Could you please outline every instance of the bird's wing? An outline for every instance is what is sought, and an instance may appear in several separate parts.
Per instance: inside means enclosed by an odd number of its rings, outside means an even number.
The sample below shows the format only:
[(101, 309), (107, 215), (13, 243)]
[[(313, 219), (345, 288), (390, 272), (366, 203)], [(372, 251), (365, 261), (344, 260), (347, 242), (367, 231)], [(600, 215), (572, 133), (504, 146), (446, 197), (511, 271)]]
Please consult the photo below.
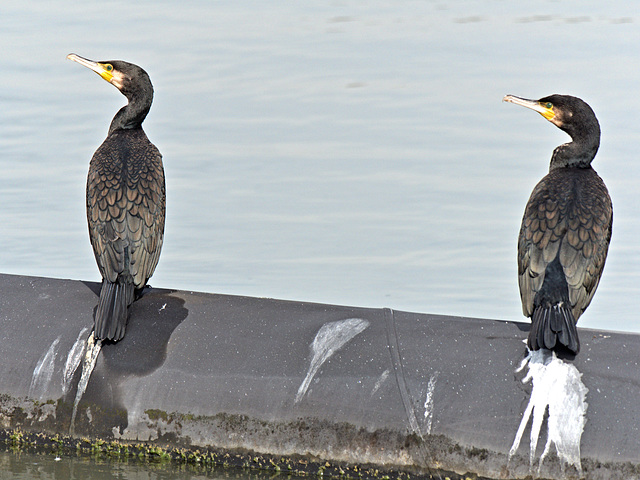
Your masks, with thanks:
[[(568, 284), (568, 293), (575, 321), (588, 306), (595, 292), (604, 266), (611, 234), (612, 207), (604, 182), (590, 169), (597, 181), (568, 181), (553, 172), (544, 178), (535, 188), (526, 207), (518, 242), (518, 276), (524, 316), (532, 316), (535, 296), (542, 286), (546, 268), (558, 255)], [(578, 194), (569, 194), (577, 187)]]
[(560, 249), (559, 258), (564, 270), (569, 290), (569, 298), (574, 317), (576, 321), (589, 305), (595, 293), (604, 267), (612, 231), (612, 204), (604, 183), (596, 173), (592, 171), (594, 180), (582, 183), (581, 195), (578, 200), (567, 206), (566, 210), (563, 214), (567, 216), (565, 238)]
[(109, 138), (98, 149), (95, 153), (90, 164), (86, 190), (87, 216), (90, 238), (97, 264), (103, 278), (113, 283), (125, 268), (125, 254), (126, 238), (119, 234), (122, 214), (124, 210), (122, 184), (122, 171), (109, 167), (119, 161), (118, 153), (109, 148)]
[(151, 143), (144, 159), (140, 161), (141, 166), (136, 175), (129, 176), (126, 193), (128, 204), (127, 225), (131, 246), (130, 271), (137, 289), (143, 287), (154, 272), (158, 262), (163, 241), (165, 217), (165, 181), (161, 153)]
[(518, 271), (520, 291), (524, 316), (530, 317), (533, 312), (535, 296), (542, 286), (547, 265), (553, 261), (559, 250), (565, 229), (565, 223), (557, 197), (554, 193), (547, 188), (546, 176), (534, 189), (525, 210), (518, 241)]
[[(165, 185), (161, 154), (148, 140), (144, 148), (122, 149), (113, 147), (108, 138), (94, 155), (90, 167), (87, 184), (87, 214), (91, 241), (98, 266), (103, 277), (114, 283), (120, 274), (130, 274), (136, 288), (142, 288), (153, 273), (158, 262), (163, 240), (165, 212)], [(121, 155), (127, 155), (127, 162), (123, 164)]]

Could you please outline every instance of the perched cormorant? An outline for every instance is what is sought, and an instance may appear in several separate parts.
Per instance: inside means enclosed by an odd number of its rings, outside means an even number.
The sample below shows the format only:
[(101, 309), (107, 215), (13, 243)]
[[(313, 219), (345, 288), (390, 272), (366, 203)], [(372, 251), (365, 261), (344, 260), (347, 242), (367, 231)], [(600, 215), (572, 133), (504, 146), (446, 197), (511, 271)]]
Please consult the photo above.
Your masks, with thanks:
[(153, 273), (158, 262), (163, 240), (165, 216), (165, 184), (162, 156), (157, 148), (150, 142), (142, 128), (142, 124), (149, 111), (153, 98), (153, 88), (147, 73), (139, 66), (122, 61), (95, 62), (71, 53), (67, 58), (88, 67), (117, 88), (128, 99), (128, 104), (118, 111), (111, 122), (107, 137), (91, 158), (88, 175), (86, 193), (87, 216), (91, 243), (103, 281), (94, 321), (94, 335), (96, 339), (116, 342), (123, 338), (128, 320), (128, 309)]
[(605, 184), (591, 166), (600, 144), (600, 127), (592, 108), (580, 98), (564, 95), (552, 95), (535, 101), (508, 95), (502, 99), (534, 110), (571, 136), (573, 141), (559, 146), (553, 152), (548, 173), (535, 187), (525, 209), (518, 241), (518, 271), (520, 292), (524, 316), (531, 317), (532, 324), (528, 339), (529, 350), (544, 348), (572, 355), (579, 353), (580, 346), (576, 325), (578, 319), (588, 306), (594, 295), (604, 267), (612, 230), (612, 203)]

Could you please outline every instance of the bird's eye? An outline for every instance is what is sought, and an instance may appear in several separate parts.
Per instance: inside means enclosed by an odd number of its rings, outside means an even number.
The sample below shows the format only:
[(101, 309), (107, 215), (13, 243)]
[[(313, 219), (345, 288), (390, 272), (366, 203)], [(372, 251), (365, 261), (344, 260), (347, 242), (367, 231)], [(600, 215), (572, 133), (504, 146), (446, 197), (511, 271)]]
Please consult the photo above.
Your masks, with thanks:
[(551, 102), (547, 102), (545, 105), (546, 108), (549, 109), (553, 107), (552, 103)]
[(106, 64), (105, 67), (106, 71), (111, 72), (113, 70), (113, 66), (110, 64)]

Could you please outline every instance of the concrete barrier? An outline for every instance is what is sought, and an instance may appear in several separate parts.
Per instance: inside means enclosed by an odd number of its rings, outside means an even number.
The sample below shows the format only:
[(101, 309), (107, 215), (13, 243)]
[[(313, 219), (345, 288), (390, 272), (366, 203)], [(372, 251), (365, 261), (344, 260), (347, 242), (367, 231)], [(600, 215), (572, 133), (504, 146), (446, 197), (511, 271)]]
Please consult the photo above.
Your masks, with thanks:
[[(339, 462), (345, 466), (368, 464), (385, 470), (438, 477), (437, 469), (493, 478), (523, 478), (529, 475), (551, 478), (640, 478), (640, 341), (637, 335), (580, 329), (582, 352), (572, 363), (547, 354), (528, 355), (524, 344), (529, 324), (392, 311), (158, 289), (148, 289), (132, 308), (126, 336), (120, 343), (104, 345), (81, 401), (74, 427), (74, 436), (125, 441), (147, 441), (163, 445), (252, 451), (261, 454)], [(0, 274), (0, 427), (50, 434), (69, 434), (72, 409), (99, 288), (96, 283)]]

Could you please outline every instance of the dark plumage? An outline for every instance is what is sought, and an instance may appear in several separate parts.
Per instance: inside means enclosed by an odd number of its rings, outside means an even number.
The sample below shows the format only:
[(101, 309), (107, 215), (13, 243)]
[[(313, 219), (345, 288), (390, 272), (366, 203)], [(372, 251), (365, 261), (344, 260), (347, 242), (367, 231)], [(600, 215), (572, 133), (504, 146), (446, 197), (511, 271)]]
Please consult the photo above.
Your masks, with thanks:
[(162, 156), (156, 147), (150, 142), (142, 128), (142, 124), (150, 108), (153, 98), (153, 88), (147, 73), (136, 65), (121, 61), (94, 62), (70, 53), (69, 58), (93, 70), (117, 88), (128, 98), (128, 104), (119, 110), (112, 120), (106, 140), (96, 151), (91, 159), (87, 181), (86, 200), (90, 239), (103, 281), (94, 321), (94, 336), (101, 340), (118, 341), (124, 337), (128, 316), (128, 309), (153, 273), (158, 262), (163, 240), (165, 213), (165, 184)]
[(503, 100), (533, 109), (571, 136), (572, 142), (558, 146), (553, 153), (548, 174), (535, 187), (525, 209), (518, 241), (518, 271), (520, 292), (524, 316), (531, 317), (532, 323), (527, 346), (532, 350), (544, 348), (577, 355), (580, 346), (576, 325), (578, 319), (588, 306), (594, 295), (604, 267), (612, 230), (612, 203), (605, 184), (591, 166), (600, 143), (600, 127), (592, 108), (579, 98), (563, 95), (554, 95), (537, 100), (529, 100), (507, 95)]

